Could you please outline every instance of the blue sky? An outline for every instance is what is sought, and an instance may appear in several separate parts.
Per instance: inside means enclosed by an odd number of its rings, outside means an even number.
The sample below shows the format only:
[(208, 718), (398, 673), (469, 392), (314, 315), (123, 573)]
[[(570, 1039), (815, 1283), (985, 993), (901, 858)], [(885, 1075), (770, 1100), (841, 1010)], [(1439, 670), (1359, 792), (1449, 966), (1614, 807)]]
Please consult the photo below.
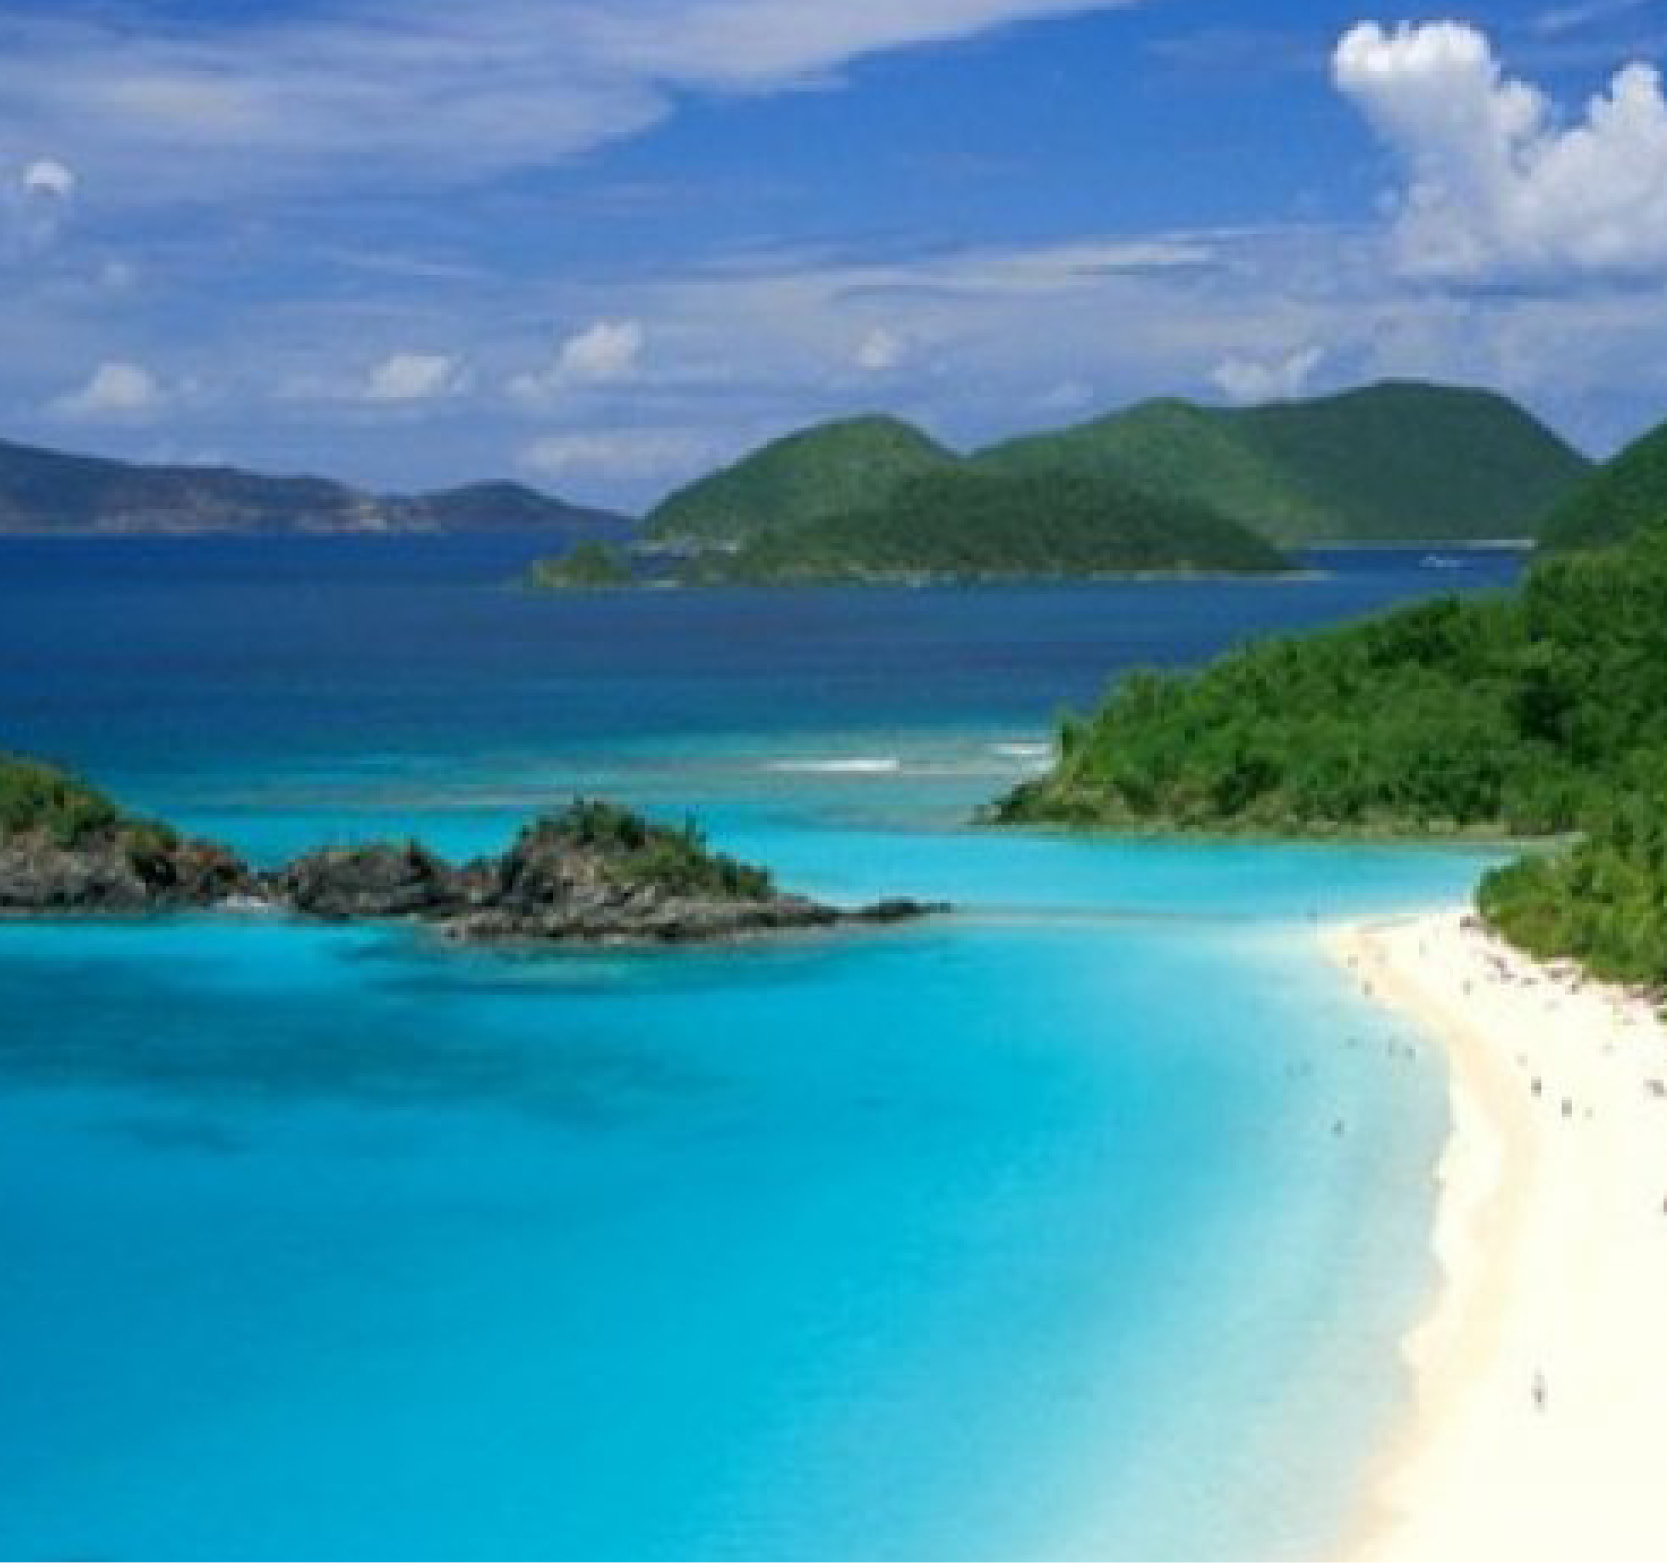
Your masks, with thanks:
[(1081, 417), (1153, 393), (1242, 402), (1408, 373), (1498, 385), (1600, 452), (1667, 413), (1667, 110), (1653, 64), (1667, 47), (1667, 0), (1521, 0), (1434, 11), (1281, 0), (598, 0), (0, 0), (0, 432), (123, 455), (319, 470), (395, 488), (510, 474), (583, 498), (632, 505), (761, 439), (812, 419), (876, 407), (901, 412), (958, 444)]

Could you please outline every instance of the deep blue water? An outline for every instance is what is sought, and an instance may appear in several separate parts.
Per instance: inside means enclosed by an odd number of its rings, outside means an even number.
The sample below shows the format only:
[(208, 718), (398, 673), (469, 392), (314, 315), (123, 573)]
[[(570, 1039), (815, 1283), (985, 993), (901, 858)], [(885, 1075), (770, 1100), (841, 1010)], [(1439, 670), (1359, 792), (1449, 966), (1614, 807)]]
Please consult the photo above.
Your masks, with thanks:
[(1420, 1304), (1433, 1162), (1445, 1125), (1439, 1066), (1343, 984), (1314, 952), (1313, 917), (1462, 896), (1481, 853), (1077, 841), (967, 829), (968, 809), (1034, 766), (1057, 707), (1090, 702), (1119, 667), (1189, 663), (1248, 635), (1353, 616), (1414, 593), (1506, 583), (1514, 556), (1468, 553), (1444, 571), (1394, 552), (1329, 557), (1313, 579), (897, 592), (650, 593), (538, 598), (507, 589), (526, 539), (0, 542), (0, 743), (64, 757), (141, 803), (269, 857), (318, 840), (414, 831), (457, 853), (496, 846), (529, 810), (583, 788), (702, 818), (724, 846), (768, 858), (785, 881), (830, 895), (943, 894), (963, 910), (935, 925), (736, 952), (513, 958), (433, 950), (400, 930), (319, 929), (266, 920), (11, 924), (0, 929), (0, 1544), (5, 1556), (730, 1557), (1212, 1556), (1318, 1550), (1337, 1534), (1402, 1391), (1392, 1344)]

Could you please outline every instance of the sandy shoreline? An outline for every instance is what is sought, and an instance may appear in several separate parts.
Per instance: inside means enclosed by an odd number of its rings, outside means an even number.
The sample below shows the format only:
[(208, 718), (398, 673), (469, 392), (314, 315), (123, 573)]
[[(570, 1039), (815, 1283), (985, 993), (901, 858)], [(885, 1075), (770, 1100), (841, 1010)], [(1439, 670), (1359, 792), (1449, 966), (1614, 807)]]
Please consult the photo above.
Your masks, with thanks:
[(1442, 1277), (1433, 1310), (1404, 1343), (1413, 1374), (1414, 1408), (1374, 1483), (1374, 1502), (1346, 1547), (1350, 1556), (1400, 1559), (1667, 1558), (1667, 1031), (1640, 999), (1524, 958), (1457, 911), (1335, 926), (1324, 934), (1331, 953), (1352, 970), (1370, 996), (1406, 1013), (1447, 1044), (1454, 1125), (1442, 1158), (1434, 1246)]

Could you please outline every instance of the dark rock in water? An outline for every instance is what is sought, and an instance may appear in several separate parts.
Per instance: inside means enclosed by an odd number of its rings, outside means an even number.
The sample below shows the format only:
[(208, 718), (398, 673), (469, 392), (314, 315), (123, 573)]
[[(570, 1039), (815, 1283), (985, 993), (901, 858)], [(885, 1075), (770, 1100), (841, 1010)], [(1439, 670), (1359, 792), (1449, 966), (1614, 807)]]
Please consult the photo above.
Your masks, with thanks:
[(29, 833), (0, 838), (0, 908), (13, 910), (117, 913), (205, 907), (255, 889), (248, 868), (234, 855), (213, 843), (175, 839), (151, 832), (120, 829), (101, 833), (72, 845), (63, 845), (45, 834)]
[(947, 912), (952, 909), (949, 903), (940, 901), (927, 902), (905, 897), (889, 897), (846, 914), (850, 920), (872, 923), (894, 923)]
[(463, 888), (457, 873), (435, 855), (413, 842), (324, 849), (303, 855), (264, 880), (271, 897), (296, 911), (323, 918), (340, 919), (434, 915), (463, 904)]
[(447, 938), (466, 943), (665, 945), (731, 941), (772, 932), (830, 927), (846, 923), (891, 923), (945, 909), (899, 898), (849, 912), (776, 889), (768, 872), (711, 850), (692, 824), (672, 829), (610, 804), (580, 801), (527, 825), (505, 853), (455, 867), (413, 841), (316, 850), (270, 872), (255, 874), (236, 855), (212, 843), (181, 839), (165, 826), (123, 815), (106, 800), (38, 767), (27, 775), (31, 821), (23, 829), (0, 822), (0, 911), (126, 913), (254, 903), (329, 920), (404, 919), (422, 921)]

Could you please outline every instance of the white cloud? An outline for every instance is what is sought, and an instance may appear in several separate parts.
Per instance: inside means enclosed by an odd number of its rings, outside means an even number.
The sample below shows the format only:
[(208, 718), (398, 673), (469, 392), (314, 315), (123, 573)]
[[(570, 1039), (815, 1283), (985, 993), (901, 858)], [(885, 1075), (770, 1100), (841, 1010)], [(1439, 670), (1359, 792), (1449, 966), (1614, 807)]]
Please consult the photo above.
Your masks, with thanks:
[(73, 198), (77, 184), (76, 176), (68, 165), (56, 159), (45, 158), (33, 161), (24, 168), (18, 179), (21, 187), (26, 194), (66, 202)]
[(1530, 25), (1533, 31), (1543, 36), (1556, 37), (1615, 20), (1655, 4), (1655, 0), (1583, 0), (1583, 3), (1558, 6), (1541, 12), (1534, 17)]
[(617, 384), (636, 376), (647, 337), (642, 324), (634, 319), (615, 320), (601, 319), (563, 340), (552, 362), (543, 368), (514, 376), (509, 383), (510, 394), (521, 400), (536, 404), (549, 402), (574, 387)]
[(447, 354), (403, 351), (390, 355), (372, 368), (366, 378), (362, 391), (363, 400), (379, 403), (408, 403), (429, 401), (452, 395), (462, 388), (465, 378), (464, 368), (457, 358)]
[(1310, 344), (1274, 358), (1254, 358), (1232, 354), (1211, 369), (1210, 380), (1229, 401), (1240, 404), (1251, 404), (1298, 397), (1306, 390), (1314, 373), (1325, 357), (1324, 349)]
[(548, 479), (564, 479), (577, 476), (617, 480), (653, 479), (690, 470), (709, 458), (712, 449), (706, 439), (691, 431), (676, 429), (602, 429), (549, 434), (522, 448), (518, 458), (521, 467)]
[(54, 400), (48, 409), (59, 417), (87, 421), (141, 419), (159, 411), (167, 401), (166, 392), (155, 375), (146, 367), (130, 361), (110, 360), (98, 365), (81, 387)]
[(1333, 73), (1336, 86), (1355, 103), (1405, 168), (1406, 182), (1394, 199), (1392, 235), (1398, 264), (1407, 274), (1457, 282), (1559, 283), (1586, 277), (1644, 277), (1667, 274), (1667, 107), (1658, 70), (1644, 62), (1624, 65), (1575, 123), (1562, 124), (1552, 103), (1538, 88), (1505, 75), (1485, 34), (1463, 22), (1400, 24), (1391, 30), (1367, 21), (1345, 33), (1334, 52)]
[(881, 373), (895, 369), (904, 361), (906, 345), (902, 338), (890, 330), (880, 327), (869, 332), (858, 345), (853, 359), (858, 368), (871, 373)]
[(1138, 0), (844, 0), (561, 0), (474, 0), (471, 4), (322, 0), (281, 17), (264, 8), (237, 8), (210, 28), (160, 16), (150, 0), (109, 0), (96, 7), (25, 6), (6, 18), (6, 47), (0, 54), (0, 144), (51, 145), (97, 176), (108, 201), (142, 203), (257, 189), (436, 188), (554, 163), (654, 124), (670, 112), (679, 91), (757, 92), (825, 80), (855, 60), (885, 51), (966, 37), (1006, 24), (1126, 6)]

